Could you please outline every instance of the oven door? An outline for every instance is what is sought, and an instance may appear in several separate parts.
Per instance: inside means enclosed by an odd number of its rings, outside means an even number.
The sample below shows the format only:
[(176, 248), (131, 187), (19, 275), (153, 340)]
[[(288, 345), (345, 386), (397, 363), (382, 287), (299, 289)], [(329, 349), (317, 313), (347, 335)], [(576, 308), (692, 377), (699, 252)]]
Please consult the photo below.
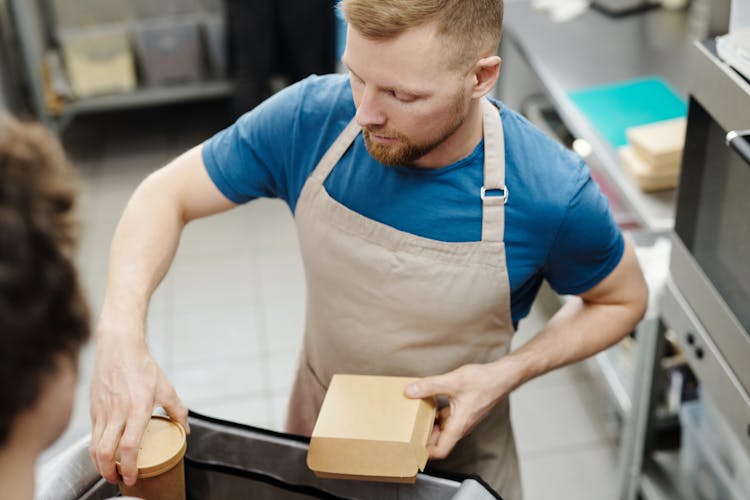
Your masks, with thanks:
[(693, 59), (693, 87), (690, 98), (685, 152), (683, 157), (675, 223), (676, 242), (673, 246), (670, 270), (674, 281), (736, 376), (750, 394), (750, 277), (750, 165), (748, 161), (749, 143), (743, 130), (750, 129), (750, 84), (715, 56), (711, 46), (697, 45)]

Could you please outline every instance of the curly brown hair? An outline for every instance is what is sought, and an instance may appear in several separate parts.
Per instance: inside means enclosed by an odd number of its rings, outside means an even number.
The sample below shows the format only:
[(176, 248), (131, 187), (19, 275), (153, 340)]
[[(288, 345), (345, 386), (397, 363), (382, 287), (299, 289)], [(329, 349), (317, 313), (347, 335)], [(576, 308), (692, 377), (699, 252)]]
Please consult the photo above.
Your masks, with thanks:
[(16, 416), (33, 405), (38, 399), (46, 375), (54, 374), (60, 355), (66, 355), (76, 362), (81, 346), (89, 339), (89, 312), (79, 285), (73, 259), (77, 238), (73, 211), (76, 197), (72, 170), (57, 140), (40, 125), (21, 123), (10, 117), (0, 115), (0, 446), (5, 445)]

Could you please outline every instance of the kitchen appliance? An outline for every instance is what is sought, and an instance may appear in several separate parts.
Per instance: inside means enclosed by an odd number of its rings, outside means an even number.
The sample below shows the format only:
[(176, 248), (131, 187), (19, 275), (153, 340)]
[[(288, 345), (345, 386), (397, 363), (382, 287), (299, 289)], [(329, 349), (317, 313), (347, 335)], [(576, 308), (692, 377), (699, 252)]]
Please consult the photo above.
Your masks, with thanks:
[(729, 33), (718, 38), (717, 43), (717, 51), (719, 56), (750, 80), (750, 1), (744, 0), (733, 0), (731, 5), (729, 27)]
[(670, 267), (670, 278), (661, 301), (661, 314), (667, 326), (674, 330), (689, 362), (702, 384), (716, 402), (746, 450), (750, 450), (750, 144), (750, 83), (717, 57), (715, 42), (696, 43), (691, 54), (691, 85), (685, 146), (677, 202)]

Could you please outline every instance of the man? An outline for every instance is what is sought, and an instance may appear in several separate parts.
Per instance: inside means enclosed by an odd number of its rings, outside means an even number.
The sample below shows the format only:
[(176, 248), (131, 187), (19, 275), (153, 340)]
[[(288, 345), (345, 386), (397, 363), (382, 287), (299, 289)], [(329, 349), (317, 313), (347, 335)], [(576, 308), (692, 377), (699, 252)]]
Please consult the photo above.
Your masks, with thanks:
[[(624, 241), (583, 161), (545, 136), (508, 108), (485, 98), (497, 80), (500, 64), (497, 52), (502, 22), (502, 0), (343, 0), (342, 7), (350, 28), (343, 60), (350, 75), (312, 77), (277, 94), (230, 127), (146, 179), (133, 195), (114, 237), (108, 287), (97, 335), (97, 358), (92, 393), (92, 455), (101, 473), (112, 482), (118, 478), (112, 461), (118, 443), (125, 483), (135, 481), (134, 454), (152, 407), (159, 404), (186, 426), (185, 408), (145, 347), (144, 322), (149, 297), (171, 263), (182, 227), (190, 220), (225, 210), (259, 196), (285, 198), (295, 215), (307, 281), (306, 332), (287, 422), (289, 432), (310, 434), (332, 373), (358, 373), (425, 377), (406, 392), (409, 397), (448, 396), (429, 446), (432, 465), (454, 471), (478, 473), (507, 499), (521, 498), (520, 478), (509, 418), (508, 393), (529, 379), (600, 351), (630, 332), (645, 312), (647, 290), (631, 246)], [(512, 354), (507, 354), (516, 323), (527, 313), (543, 278), (559, 292), (581, 297), (568, 303), (534, 339)]]
[(76, 383), (78, 352), (89, 336), (88, 311), (82, 296), (72, 261), (75, 239), (72, 215), (75, 197), (69, 167), (59, 146), (41, 126), (23, 125), (8, 117), (0, 116), (0, 499), (33, 499), (35, 465), (39, 454), (60, 436), (69, 422)]

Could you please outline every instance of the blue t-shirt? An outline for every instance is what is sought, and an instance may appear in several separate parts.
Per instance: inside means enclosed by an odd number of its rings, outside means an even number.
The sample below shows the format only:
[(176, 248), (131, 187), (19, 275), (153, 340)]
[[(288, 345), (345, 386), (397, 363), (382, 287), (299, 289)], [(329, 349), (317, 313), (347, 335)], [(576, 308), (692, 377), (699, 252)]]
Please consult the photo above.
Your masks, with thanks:
[[(608, 208), (608, 202), (592, 179), (582, 159), (542, 133), (521, 116), (495, 101), (499, 107), (504, 130), (507, 186), (510, 197), (505, 207), (505, 229), (506, 257), (511, 289), (511, 309), (514, 325), (527, 314), (544, 278), (560, 294), (578, 294), (590, 289), (610, 273), (620, 261), (624, 247), (623, 238)], [(240, 204), (259, 197), (275, 197), (285, 200), (293, 212), (305, 181), (325, 152), (355, 115), (355, 109), (348, 77), (344, 75), (311, 76), (281, 91), (204, 143), (203, 158), (209, 175), (220, 191), (231, 201)], [(419, 236), (447, 242), (481, 241), (482, 206), (479, 194), (483, 181), (483, 142), (467, 157), (453, 164), (437, 169), (384, 166), (370, 156), (360, 134), (323, 184), (329, 194), (339, 202), (366, 217)]]

